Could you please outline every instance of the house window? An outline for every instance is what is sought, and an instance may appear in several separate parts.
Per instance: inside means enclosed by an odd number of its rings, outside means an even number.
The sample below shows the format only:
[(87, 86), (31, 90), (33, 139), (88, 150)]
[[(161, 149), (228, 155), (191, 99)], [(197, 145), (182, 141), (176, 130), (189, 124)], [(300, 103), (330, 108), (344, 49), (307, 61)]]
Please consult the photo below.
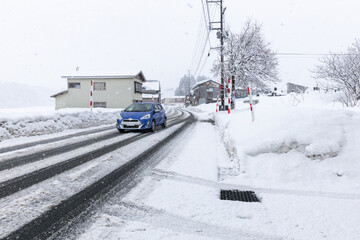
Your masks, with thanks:
[(142, 93), (142, 84), (137, 82), (134, 82), (134, 92), (137, 93)]
[(72, 88), (79, 89), (81, 88), (80, 82), (69, 82), (68, 84), (68, 88)]
[(106, 102), (94, 102), (94, 108), (106, 108)]
[(105, 91), (106, 89), (106, 82), (94, 82), (94, 92), (95, 90), (100, 91)]

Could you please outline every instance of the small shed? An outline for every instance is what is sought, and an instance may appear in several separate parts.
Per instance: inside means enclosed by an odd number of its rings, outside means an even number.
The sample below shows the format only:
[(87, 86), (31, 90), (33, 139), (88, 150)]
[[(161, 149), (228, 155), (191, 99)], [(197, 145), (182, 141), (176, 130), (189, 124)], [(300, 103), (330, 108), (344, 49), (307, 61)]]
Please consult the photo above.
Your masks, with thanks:
[(185, 96), (175, 96), (171, 97), (165, 97), (162, 102), (163, 104), (168, 105), (180, 105), (178, 104), (183, 105), (185, 102)]
[(219, 90), (220, 83), (210, 79), (200, 81), (195, 84), (192, 88), (192, 90), (194, 93), (195, 105), (197, 105), (205, 103), (212, 103), (216, 102), (217, 98), (217, 94)]
[(248, 95), (247, 89), (237, 88), (235, 90), (235, 98), (246, 98)]
[(288, 82), (287, 85), (287, 92), (288, 94), (292, 92), (298, 93), (302, 93), (305, 92), (308, 87), (307, 87), (300, 85)]

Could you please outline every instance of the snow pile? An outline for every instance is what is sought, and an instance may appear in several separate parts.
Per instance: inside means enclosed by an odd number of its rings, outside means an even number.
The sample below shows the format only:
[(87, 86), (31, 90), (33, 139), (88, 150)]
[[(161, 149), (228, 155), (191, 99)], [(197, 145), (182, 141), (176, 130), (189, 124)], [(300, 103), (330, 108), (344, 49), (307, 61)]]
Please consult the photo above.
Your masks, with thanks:
[(23, 136), (33, 136), (54, 133), (60, 132), (69, 129), (80, 129), (110, 124), (115, 124), (116, 118), (121, 110), (119, 109), (94, 109), (93, 114), (87, 109), (62, 109), (57, 111), (46, 108), (30, 108), (28, 109), (0, 109), (0, 141), (7, 139), (20, 137)]
[[(214, 114), (215, 108), (214, 104), (198, 106), (198, 109), (213, 114), (224, 144), (235, 156), (233, 166), (238, 173), (238, 177), (228, 181), (238, 182), (240, 178), (242, 183), (265, 187), (285, 186), (289, 188), (302, 188), (310, 190), (320, 190), (337, 191), (341, 188), (351, 191), (355, 189), (360, 193), (360, 149), (360, 130), (358, 126), (360, 119), (360, 110), (355, 108), (344, 108), (333, 101), (334, 97), (329, 94), (317, 93), (311, 93), (302, 95), (292, 94), (281, 97), (259, 97), (260, 103), (255, 106), (255, 121), (251, 123), (251, 116), (248, 104), (243, 103), (243, 100), (238, 100), (236, 109), (229, 116), (226, 111)], [(339, 186), (334, 189), (334, 184)]]

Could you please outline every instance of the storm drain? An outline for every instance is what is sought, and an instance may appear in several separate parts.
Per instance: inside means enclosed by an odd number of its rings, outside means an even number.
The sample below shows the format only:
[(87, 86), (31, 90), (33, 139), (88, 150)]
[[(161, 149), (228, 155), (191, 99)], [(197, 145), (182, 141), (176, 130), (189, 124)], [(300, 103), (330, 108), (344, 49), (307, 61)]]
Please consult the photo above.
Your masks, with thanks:
[(231, 190), (221, 190), (220, 195), (220, 199), (223, 200), (239, 201), (246, 202), (260, 202), (255, 193), (256, 192), (251, 191), (247, 191)]

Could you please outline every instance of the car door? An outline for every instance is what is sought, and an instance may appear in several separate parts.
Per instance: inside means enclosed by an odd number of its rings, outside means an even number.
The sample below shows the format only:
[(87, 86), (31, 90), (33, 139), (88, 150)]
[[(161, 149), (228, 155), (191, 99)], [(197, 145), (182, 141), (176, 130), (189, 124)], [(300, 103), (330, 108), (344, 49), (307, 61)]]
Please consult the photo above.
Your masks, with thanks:
[(165, 119), (165, 111), (163, 107), (159, 104), (158, 107), (159, 105), (160, 113), (160, 122), (163, 123)]
[(156, 103), (154, 106), (154, 114), (153, 116), (155, 120), (156, 125), (162, 124), (161, 123), (161, 110)]

